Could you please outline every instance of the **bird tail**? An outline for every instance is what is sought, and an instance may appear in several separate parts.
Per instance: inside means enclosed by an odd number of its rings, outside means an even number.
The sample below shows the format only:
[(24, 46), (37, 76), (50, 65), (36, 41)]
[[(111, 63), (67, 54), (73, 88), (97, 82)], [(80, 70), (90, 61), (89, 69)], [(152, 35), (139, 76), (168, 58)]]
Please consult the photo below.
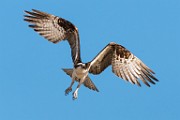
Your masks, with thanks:
[[(93, 90), (99, 92), (99, 91), (91, 80), (89, 76), (87, 76), (85, 82), (83, 83), (85, 87), (89, 87), (88, 88)], [(68, 75), (72, 78), (73, 69), (68, 69), (70, 68), (66, 69), (63, 68), (62, 70)], [(76, 81), (79, 82), (79, 79), (75, 78)]]

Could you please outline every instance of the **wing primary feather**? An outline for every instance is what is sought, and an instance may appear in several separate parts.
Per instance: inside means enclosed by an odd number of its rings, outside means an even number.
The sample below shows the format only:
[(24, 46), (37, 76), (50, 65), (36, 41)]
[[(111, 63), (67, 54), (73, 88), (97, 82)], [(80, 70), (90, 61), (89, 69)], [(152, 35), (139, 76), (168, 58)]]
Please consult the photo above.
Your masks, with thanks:
[(136, 80), (135, 82), (134, 77), (128, 69), (127, 68), (128, 77), (129, 75), (129, 80), (134, 84), (136, 84)]
[(141, 60), (140, 64), (141, 66), (147, 70), (147, 71), (152, 73), (155, 74), (149, 67), (147, 67)]
[[(145, 75), (152, 81), (153, 79), (154, 80), (158, 82), (158, 81), (151, 73), (147, 72), (148, 71), (143, 68), (142, 71), (144, 74)], [(152, 80), (150, 79), (152, 78)]]
[(150, 73), (149, 76), (154, 80), (157, 82), (160, 81)]
[(135, 76), (131, 70), (132, 69), (128, 69), (131, 80), (137, 85), (138, 85), (136, 76)]
[(149, 87), (150, 87), (150, 86), (143, 76), (144, 75), (140, 74), (139, 77), (143, 82), (145, 84)]
[(155, 74), (152, 70), (145, 65), (145, 64), (142, 63), (140, 64), (142, 69), (143, 69), (144, 73), (145, 71), (147, 75), (148, 73), (148, 76), (152, 78), (154, 80), (158, 82), (158, 79), (153, 76), (152, 74)]
[(130, 82), (132, 81), (129, 81), (129, 80), (126, 74), (127, 74), (125, 70), (125, 67), (123, 67), (122, 71), (124, 75), (124, 79)]
[(147, 74), (143, 71), (142, 72), (143, 76), (147, 79), (145, 80), (148, 80), (150, 83), (155, 84), (155, 82), (151, 80)]
[(140, 88), (141, 86), (140, 82), (136, 79), (137, 84)]
[(80, 44), (78, 31), (76, 27), (70, 22), (64, 19), (38, 10), (32, 9), (32, 11), (27, 11), (25, 10), (26, 15), (24, 15), (24, 21), (31, 23), (32, 24), (28, 26), (34, 29), (34, 31), (38, 32), (39, 34), (53, 43), (57, 43), (63, 40), (67, 40), (71, 48), (71, 52), (73, 63), (76, 64), (79, 62), (81, 62), (80, 51)]
[(123, 79), (127, 81), (128, 81), (125, 76), (123, 69), (122, 67), (120, 70), (120, 71), (122, 78)]
[(129, 69), (133, 75), (137, 78), (139, 77), (137, 71), (136, 73), (137, 70), (132, 63), (129, 67), (131, 69)]
[[(138, 80), (139, 76), (137, 72), (136, 71), (138, 70), (134, 70), (136, 69), (132, 63), (129, 67), (131, 69), (129, 69), (131, 74), (134, 78), (135, 83), (140, 87), (141, 87), (141, 85)], [(135, 69), (133, 69), (133, 68), (134, 68)]]
[(126, 79), (132, 84), (134, 84), (134, 81), (131, 80), (128, 72), (128, 69), (126, 67), (128, 66), (125, 66), (123, 70), (125, 74)]
[(30, 15), (37, 17), (35, 18), (41, 18), (46, 16), (43, 14), (38, 14), (38, 12), (33, 11), (35, 12), (26, 11), (24, 12)]

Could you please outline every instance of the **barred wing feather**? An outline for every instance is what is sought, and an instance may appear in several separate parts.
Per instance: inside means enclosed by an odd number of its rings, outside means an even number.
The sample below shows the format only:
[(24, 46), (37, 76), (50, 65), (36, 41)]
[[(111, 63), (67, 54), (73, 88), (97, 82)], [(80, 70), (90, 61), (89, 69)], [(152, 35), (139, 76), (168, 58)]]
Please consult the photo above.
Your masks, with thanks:
[(90, 70), (89, 72), (93, 74), (99, 74), (103, 71), (109, 66), (112, 65), (112, 72), (119, 77), (121, 77), (121, 78), (139, 86), (141, 86), (140, 82), (137, 80), (139, 79), (143, 81), (143, 83), (150, 87), (149, 83), (148, 82), (155, 84), (154, 80), (155, 81), (159, 81), (152, 75), (155, 74), (152, 70), (143, 63), (140, 59), (135, 56), (128, 50), (122, 46), (112, 42), (113, 43), (108, 44), (90, 63)]
[(47, 13), (36, 10), (33, 9), (31, 13), (30, 11), (25, 11), (27, 15), (23, 16), (25, 17), (24, 20), (30, 23), (32, 23), (28, 26), (34, 29), (34, 31), (38, 32), (39, 34), (48, 40), (54, 43), (57, 43), (63, 40), (68, 40), (69, 44), (70, 44), (71, 50), (72, 59), (75, 65), (77, 62), (81, 62), (80, 53), (80, 46), (78, 30), (72, 23), (64, 19)]

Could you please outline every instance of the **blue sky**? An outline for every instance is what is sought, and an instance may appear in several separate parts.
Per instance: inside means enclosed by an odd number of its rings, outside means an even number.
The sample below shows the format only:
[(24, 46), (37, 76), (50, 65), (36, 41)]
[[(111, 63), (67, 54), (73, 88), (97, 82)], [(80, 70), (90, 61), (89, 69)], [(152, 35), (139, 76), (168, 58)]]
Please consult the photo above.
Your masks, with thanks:
[[(179, 110), (180, 112), (180, 78), (179, 71), (180, 51), (179, 47), (180, 43), (180, 1), (178, 0), (95, 0), (87, 1), (81, 0), (71, 1), (63, 0), (33, 1), (6, 0), (1, 1), (0, 14), (0, 33), (1, 37), (0, 42), (0, 120), (84, 120), (101, 119), (108, 120), (112, 119), (133, 120), (176, 120), (180, 119)], [(65, 41), (55, 45), (49, 42), (29, 28), (27, 23), (23, 21), (24, 10), (31, 10), (32, 8), (44, 11), (64, 18), (70, 21), (78, 27), (81, 41), (81, 53), (83, 61), (87, 62), (93, 59), (101, 49), (110, 42), (113, 41), (124, 46), (132, 52), (151, 68), (156, 72), (156, 76), (160, 81), (156, 85), (149, 88), (144, 85), (141, 88), (124, 81), (111, 73), (111, 66), (98, 76), (90, 75), (91, 78), (100, 91), (99, 93), (90, 90), (82, 86), (79, 91), (79, 98), (75, 101), (72, 100), (72, 95), (64, 96), (64, 90), (69, 86), (71, 79), (60, 68), (72, 68), (69, 45)], [(74, 90), (77, 84), (74, 85)]]

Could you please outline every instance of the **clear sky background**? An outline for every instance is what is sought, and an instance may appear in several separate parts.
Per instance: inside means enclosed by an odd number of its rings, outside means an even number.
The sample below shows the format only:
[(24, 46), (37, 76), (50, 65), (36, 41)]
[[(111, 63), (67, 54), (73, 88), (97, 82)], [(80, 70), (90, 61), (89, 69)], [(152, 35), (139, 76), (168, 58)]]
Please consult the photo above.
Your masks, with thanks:
[[(180, 73), (179, 69), (180, 65), (180, 0), (92, 0), (88, 1), (82, 0), (35, 0), (2, 0), (0, 10), (0, 120), (93, 120), (161, 120), (180, 120)], [(72, 64), (68, 42), (62, 42), (56, 45), (49, 42), (29, 28), (27, 23), (23, 21), (24, 10), (31, 10), (32, 8), (44, 11), (64, 18), (70, 21), (78, 27), (80, 35), (81, 45), (81, 53), (83, 61), (87, 62), (93, 59), (101, 49), (111, 41), (121, 44), (131, 51), (152, 69), (156, 72), (156, 77), (161, 81), (149, 88), (143, 84), (141, 88), (120, 79), (113, 74), (110, 67), (98, 76), (90, 75), (91, 78), (100, 91), (99, 93), (90, 90), (81, 85), (79, 92), (79, 98), (73, 102), (71, 93), (67, 96), (64, 95), (64, 90), (70, 85), (71, 79), (60, 68), (71, 68)], [(75, 89), (78, 83), (72, 88)]]

